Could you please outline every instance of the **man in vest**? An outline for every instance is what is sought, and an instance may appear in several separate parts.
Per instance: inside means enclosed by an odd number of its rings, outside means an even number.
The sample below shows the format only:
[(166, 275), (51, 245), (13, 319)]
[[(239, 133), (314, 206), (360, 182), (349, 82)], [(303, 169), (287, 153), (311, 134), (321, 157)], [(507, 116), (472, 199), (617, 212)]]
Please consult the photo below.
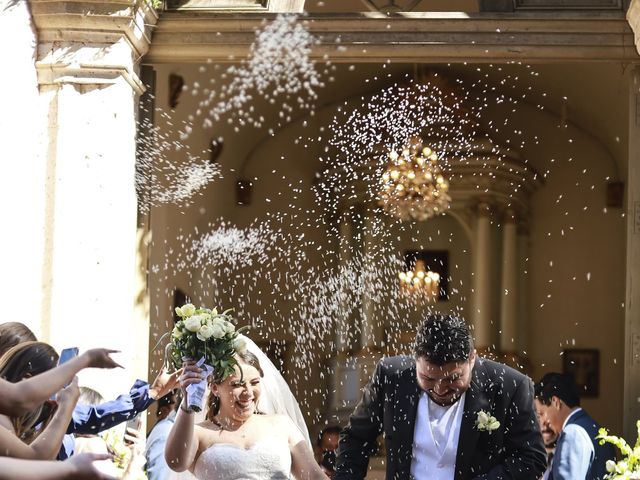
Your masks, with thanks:
[(602, 480), (607, 473), (606, 468), (606, 461), (615, 459), (615, 451), (611, 444), (600, 445), (596, 437), (600, 427), (580, 406), (580, 400), (578, 390), (573, 379), (570, 375), (551, 372), (545, 375), (535, 386), (535, 403), (541, 423), (548, 427), (559, 435), (548, 479), (553, 480)]

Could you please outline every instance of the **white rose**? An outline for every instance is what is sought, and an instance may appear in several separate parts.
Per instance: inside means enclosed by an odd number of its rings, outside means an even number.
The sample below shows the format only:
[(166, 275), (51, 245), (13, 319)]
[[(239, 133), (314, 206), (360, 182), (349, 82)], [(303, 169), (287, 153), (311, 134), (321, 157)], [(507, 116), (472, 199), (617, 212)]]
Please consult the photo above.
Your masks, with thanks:
[(480, 412), (479, 410), (477, 417), (477, 421), (479, 424), (483, 424), (483, 425), (487, 423), (489, 419), (489, 415), (485, 412), (481, 410)]
[(211, 325), (217, 325), (221, 327), (224, 331), (223, 321), (224, 322), (221, 318), (213, 316), (210, 320)]
[(201, 326), (197, 334), (198, 339), (204, 341), (211, 337), (212, 336), (214, 332), (213, 328), (210, 324), (206, 323), (205, 324)]
[(196, 309), (194, 305), (189, 303), (181, 307), (181, 309), (183, 316), (191, 316), (195, 314)]
[(183, 317), (184, 315), (182, 311), (181, 307), (176, 307), (175, 310), (175, 312), (178, 316)]
[(233, 347), (236, 352), (240, 353), (244, 353), (247, 349), (247, 344), (246, 340), (242, 337), (239, 336), (234, 339), (233, 343)]
[(231, 333), (235, 331), (235, 327), (231, 322), (227, 321), (223, 321), (223, 327), (226, 333)]
[(183, 332), (181, 328), (177, 325), (173, 328), (172, 335), (172, 337), (177, 339), (181, 339), (183, 335)]
[(198, 332), (202, 324), (202, 320), (204, 319), (202, 315), (194, 315), (184, 320), (184, 325), (186, 329), (192, 332)]
[(614, 473), (616, 469), (616, 462), (612, 460), (607, 460), (606, 463), (606, 468), (607, 472), (612, 473)]
[(225, 336), (225, 332), (224, 329), (220, 323), (213, 323), (211, 326), (213, 332), (212, 335), (214, 338), (219, 339), (223, 338)]

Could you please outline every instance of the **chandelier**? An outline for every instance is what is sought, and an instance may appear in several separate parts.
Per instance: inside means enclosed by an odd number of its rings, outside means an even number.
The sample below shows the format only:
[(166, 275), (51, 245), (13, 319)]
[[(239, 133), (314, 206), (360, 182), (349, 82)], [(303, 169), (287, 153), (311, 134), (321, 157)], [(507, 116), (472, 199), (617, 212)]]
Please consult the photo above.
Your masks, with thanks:
[(451, 199), (448, 194), (449, 184), (438, 164), (438, 155), (428, 147), (423, 147), (420, 139), (414, 139), (402, 150), (401, 155), (394, 151), (389, 153), (389, 163), (381, 178), (381, 190), (379, 196), (379, 204), (390, 214), (402, 220), (416, 220), (421, 221), (443, 213), (449, 208)]
[(426, 270), (424, 261), (417, 258), (414, 269), (407, 272), (400, 272), (399, 277), (401, 290), (404, 295), (416, 299), (421, 299), (430, 302), (438, 299), (440, 291), (440, 275), (435, 272)]

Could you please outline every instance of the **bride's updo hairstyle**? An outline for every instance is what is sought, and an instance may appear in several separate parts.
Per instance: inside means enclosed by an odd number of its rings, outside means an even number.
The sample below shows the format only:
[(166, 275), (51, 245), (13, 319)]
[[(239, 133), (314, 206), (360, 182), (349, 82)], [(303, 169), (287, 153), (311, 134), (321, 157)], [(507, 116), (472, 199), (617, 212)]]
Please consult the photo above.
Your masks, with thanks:
[[(247, 350), (242, 353), (236, 353), (235, 356), (239, 363), (238, 368), (242, 369), (242, 364), (250, 366), (256, 369), (259, 373), (261, 377), (265, 376), (258, 359), (254, 354)], [(219, 397), (210, 392), (208, 402), (207, 420), (213, 421), (214, 417), (219, 413), (220, 405)], [(225, 379), (218, 375), (214, 371), (211, 382), (218, 385), (222, 383)]]
[[(0, 359), (0, 377), (12, 383), (17, 383), (26, 378), (34, 376), (52, 369), (56, 367), (59, 357), (54, 348), (43, 342), (27, 341), (10, 348)], [(12, 417), (11, 420), (16, 434), (25, 441), (34, 433), (33, 428), (38, 422), (45, 408), (45, 403), (37, 408), (18, 417)]]

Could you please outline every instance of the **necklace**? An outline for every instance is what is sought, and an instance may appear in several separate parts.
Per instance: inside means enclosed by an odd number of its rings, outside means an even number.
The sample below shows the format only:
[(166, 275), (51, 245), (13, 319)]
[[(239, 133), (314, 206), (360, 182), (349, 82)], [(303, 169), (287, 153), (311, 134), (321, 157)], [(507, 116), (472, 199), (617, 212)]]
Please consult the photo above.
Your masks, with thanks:
[(218, 417), (213, 417), (211, 421), (215, 425), (219, 427), (221, 431), (237, 431), (244, 423), (244, 422), (240, 424), (237, 428), (229, 428), (229, 426), (226, 426), (221, 423), (217, 418)]

